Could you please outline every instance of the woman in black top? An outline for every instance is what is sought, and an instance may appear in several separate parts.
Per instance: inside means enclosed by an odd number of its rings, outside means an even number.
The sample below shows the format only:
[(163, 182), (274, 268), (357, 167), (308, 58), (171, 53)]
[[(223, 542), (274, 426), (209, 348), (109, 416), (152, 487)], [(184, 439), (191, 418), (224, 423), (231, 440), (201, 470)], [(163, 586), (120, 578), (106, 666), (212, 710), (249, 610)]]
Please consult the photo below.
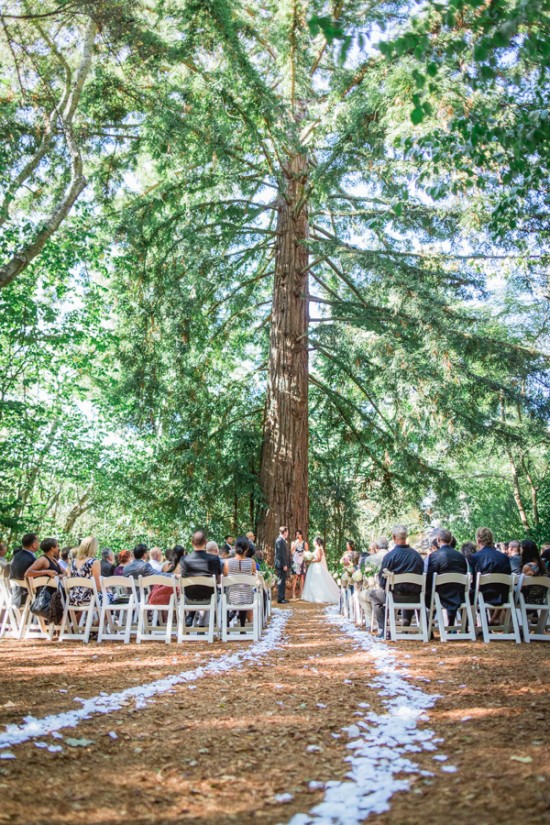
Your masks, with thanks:
[[(53, 538), (46, 538), (41, 542), (40, 547), (42, 555), (34, 561), (25, 573), (25, 578), (32, 578), (48, 576), (53, 579), (54, 577), (66, 575), (58, 562), (59, 556), (59, 545), (57, 540)], [(56, 586), (52, 584), (50, 589), (57, 590)]]

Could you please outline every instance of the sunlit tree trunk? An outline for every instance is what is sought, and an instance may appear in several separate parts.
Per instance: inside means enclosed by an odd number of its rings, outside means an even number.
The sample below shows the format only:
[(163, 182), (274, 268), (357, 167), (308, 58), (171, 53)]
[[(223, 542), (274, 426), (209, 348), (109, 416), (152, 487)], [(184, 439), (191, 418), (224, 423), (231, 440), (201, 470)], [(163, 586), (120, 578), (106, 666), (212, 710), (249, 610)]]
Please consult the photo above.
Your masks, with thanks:
[(280, 525), (288, 525), (292, 539), (296, 528), (301, 528), (307, 536), (308, 526), (308, 289), (307, 281), (308, 251), (304, 242), (308, 239), (308, 221), (307, 200), (304, 195), (307, 178), (307, 155), (297, 153), (291, 159), (285, 175), (285, 187), (278, 199), (277, 235), (270, 338), (266, 407), (260, 476), (264, 506), (258, 529), (258, 542), (270, 560)]

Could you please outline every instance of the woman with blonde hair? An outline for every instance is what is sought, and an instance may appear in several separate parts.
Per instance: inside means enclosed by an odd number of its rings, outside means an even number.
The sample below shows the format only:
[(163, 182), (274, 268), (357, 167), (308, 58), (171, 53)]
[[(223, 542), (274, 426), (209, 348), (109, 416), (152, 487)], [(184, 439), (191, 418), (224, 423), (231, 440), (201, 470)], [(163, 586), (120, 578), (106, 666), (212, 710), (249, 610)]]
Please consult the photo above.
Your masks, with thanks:
[[(99, 546), (97, 538), (92, 536), (88, 536), (82, 540), (76, 551), (75, 557), (71, 560), (70, 571), (70, 577), (78, 577), (91, 579), (95, 580), (97, 591), (101, 592), (101, 582), (100, 584), (101, 570), (100, 562), (97, 557)], [(83, 586), (71, 587), (69, 602), (73, 605), (81, 605), (89, 602), (92, 594), (92, 590)]]

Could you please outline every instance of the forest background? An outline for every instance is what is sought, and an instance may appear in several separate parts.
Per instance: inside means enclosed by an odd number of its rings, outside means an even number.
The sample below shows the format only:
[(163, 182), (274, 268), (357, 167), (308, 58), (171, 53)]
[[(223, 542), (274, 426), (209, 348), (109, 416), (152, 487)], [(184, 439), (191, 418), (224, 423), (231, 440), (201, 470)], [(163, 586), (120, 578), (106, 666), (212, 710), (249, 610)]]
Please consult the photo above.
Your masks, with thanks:
[[(58, 536), (64, 545), (92, 532), (115, 551), (140, 539), (166, 546), (184, 541), (199, 524), (217, 538), (254, 529), (270, 544), (265, 513), (272, 505), (265, 468), (285, 461), (299, 501), (292, 525), (321, 535), (335, 555), (349, 536), (362, 546), (398, 518), (417, 532), (442, 521), (463, 541), (482, 523), (493, 527), (499, 540), (526, 535), (550, 540), (548, 345), (549, 107), (549, 3), (531, 0), (449, 0), (444, 2), (280, 0), (124, 0), (23, 0), (0, 4), (0, 535), (12, 545), (28, 529)], [(285, 318), (276, 290), (288, 265), (303, 285), (293, 291), (306, 327), (292, 330), (307, 382), (290, 372), (286, 392), (298, 387), (300, 441), (294, 454), (274, 457), (278, 374), (286, 362), (277, 338)], [(282, 242), (287, 218), (302, 235), (292, 244), (297, 261), (285, 262)]]

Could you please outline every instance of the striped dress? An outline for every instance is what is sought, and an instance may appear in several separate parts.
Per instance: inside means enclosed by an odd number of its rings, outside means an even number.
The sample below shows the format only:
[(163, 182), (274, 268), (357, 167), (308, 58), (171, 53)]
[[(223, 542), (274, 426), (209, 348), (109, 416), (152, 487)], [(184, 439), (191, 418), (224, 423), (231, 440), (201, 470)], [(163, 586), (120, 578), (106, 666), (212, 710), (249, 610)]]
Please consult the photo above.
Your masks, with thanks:
[[(244, 604), (250, 604), (252, 600), (252, 589), (249, 585), (232, 585), (227, 588), (228, 598), (231, 606), (236, 606)], [(235, 557), (226, 559), (229, 576), (240, 573), (251, 575), (255, 573), (256, 567), (253, 559), (249, 558), (239, 559)]]

